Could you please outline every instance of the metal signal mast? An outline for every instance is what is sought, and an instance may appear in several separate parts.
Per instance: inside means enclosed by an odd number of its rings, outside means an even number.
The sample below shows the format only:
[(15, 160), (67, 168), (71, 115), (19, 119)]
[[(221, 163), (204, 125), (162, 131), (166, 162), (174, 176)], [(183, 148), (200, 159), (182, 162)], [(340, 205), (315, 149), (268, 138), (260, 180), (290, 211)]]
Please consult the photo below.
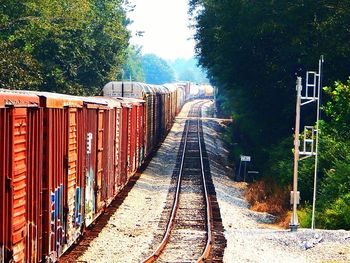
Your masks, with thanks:
[[(298, 181), (298, 162), (309, 157), (315, 156), (314, 175), (313, 201), (312, 216), (312, 221), (311, 228), (315, 229), (315, 214), (316, 200), (317, 182), (318, 160), (318, 152), (319, 130), (320, 106), (322, 84), (323, 56), (320, 57), (318, 72), (312, 71), (307, 71), (306, 76), (306, 86), (304, 90), (302, 88), (302, 81), (301, 77), (297, 77), (297, 83), (296, 87), (297, 91), (296, 114), (294, 148), (294, 166), (293, 189), (291, 193), (291, 204), (293, 204), (293, 213), (290, 224), (291, 231), (296, 231), (299, 224), (297, 214), (297, 206), (299, 203), (299, 192), (297, 191)], [(305, 126), (303, 134), (303, 143), (300, 145), (299, 135), (300, 129), (300, 107), (313, 102), (317, 102), (316, 117), (316, 126)], [(300, 150), (300, 146), (303, 148)]]

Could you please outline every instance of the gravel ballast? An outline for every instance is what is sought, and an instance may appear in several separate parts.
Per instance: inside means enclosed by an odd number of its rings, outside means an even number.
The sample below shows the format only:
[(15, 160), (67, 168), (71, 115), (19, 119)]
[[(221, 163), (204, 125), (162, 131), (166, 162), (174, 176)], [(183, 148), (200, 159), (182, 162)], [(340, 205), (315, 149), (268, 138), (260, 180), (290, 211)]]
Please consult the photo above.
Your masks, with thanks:
[[(243, 194), (246, 187), (246, 183), (239, 183), (232, 180), (233, 171), (227, 158), (228, 152), (221, 141), (222, 131), (227, 123), (225, 120), (203, 119), (206, 146), (210, 161), (210, 167), (220, 208), (227, 241), (227, 246), (224, 253), (224, 262), (350, 262), (350, 231), (329, 231), (300, 229), (296, 232), (265, 226), (268, 222), (273, 221), (273, 217), (265, 213), (259, 213), (249, 210), (249, 204), (245, 201)], [(186, 116), (190, 107), (193, 102), (189, 102), (184, 107), (175, 122), (171, 131), (154, 157), (116, 212), (111, 216), (105, 227), (94, 240), (92, 240), (84, 253), (78, 260), (89, 262), (140, 262), (152, 253), (153, 241), (158, 229), (159, 222), (166, 200), (181, 138)], [(212, 103), (208, 102), (202, 113), (211, 112)]]

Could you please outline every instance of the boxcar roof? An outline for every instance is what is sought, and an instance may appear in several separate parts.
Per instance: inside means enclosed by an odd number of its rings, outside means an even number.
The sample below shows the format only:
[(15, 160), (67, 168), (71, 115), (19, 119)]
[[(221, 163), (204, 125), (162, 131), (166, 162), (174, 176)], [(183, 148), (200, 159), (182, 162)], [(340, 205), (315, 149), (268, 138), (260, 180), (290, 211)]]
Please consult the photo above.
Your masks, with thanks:
[(82, 107), (83, 105), (83, 101), (81, 97), (63, 94), (58, 93), (42, 92), (34, 92), (41, 98), (41, 102), (42, 106), (44, 106), (48, 108), (54, 108), (73, 107)]
[(0, 89), (0, 106), (1, 108), (9, 106), (20, 107), (35, 107), (39, 106), (40, 101), (38, 96), (34, 94), (27, 93), (19, 91), (3, 89)]
[(121, 101), (128, 102), (134, 104), (140, 104), (145, 103), (145, 100), (132, 98), (120, 97), (116, 98), (119, 99)]
[(119, 108), (121, 107), (121, 103), (117, 99), (110, 97), (95, 96), (93, 97), (88, 97), (91, 98), (93, 101), (97, 102), (102, 103), (107, 106), (111, 108), (115, 108), (115, 107)]

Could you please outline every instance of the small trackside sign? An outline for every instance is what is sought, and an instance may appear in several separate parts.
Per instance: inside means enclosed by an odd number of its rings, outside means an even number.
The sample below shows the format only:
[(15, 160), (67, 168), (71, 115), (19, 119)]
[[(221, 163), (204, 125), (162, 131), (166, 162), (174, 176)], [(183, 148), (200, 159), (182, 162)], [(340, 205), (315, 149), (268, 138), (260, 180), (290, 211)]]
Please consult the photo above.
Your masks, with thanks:
[(247, 156), (241, 155), (241, 161), (244, 162), (250, 162), (251, 160), (251, 156)]

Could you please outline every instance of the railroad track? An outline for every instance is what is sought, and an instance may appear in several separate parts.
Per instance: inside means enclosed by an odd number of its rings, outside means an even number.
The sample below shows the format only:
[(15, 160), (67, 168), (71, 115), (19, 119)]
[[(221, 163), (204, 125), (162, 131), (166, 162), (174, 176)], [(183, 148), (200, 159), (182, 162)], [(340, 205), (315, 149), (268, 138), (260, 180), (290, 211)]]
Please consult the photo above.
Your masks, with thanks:
[(162, 228), (166, 223), (166, 230), (159, 245), (152, 254), (143, 262), (153, 262), (157, 260), (159, 262), (222, 262), (223, 252), (226, 245), (226, 240), (223, 235), (223, 230), (220, 212), (216, 198), (215, 189), (211, 180), (208, 160), (203, 137), (202, 125), (201, 120), (197, 117), (201, 117), (201, 108), (205, 101), (200, 101), (194, 103), (188, 115), (189, 119), (186, 122), (182, 140), (178, 156), (177, 164), (173, 174), (173, 182), (176, 181), (176, 185), (169, 193), (164, 215), (161, 220), (160, 225)]

